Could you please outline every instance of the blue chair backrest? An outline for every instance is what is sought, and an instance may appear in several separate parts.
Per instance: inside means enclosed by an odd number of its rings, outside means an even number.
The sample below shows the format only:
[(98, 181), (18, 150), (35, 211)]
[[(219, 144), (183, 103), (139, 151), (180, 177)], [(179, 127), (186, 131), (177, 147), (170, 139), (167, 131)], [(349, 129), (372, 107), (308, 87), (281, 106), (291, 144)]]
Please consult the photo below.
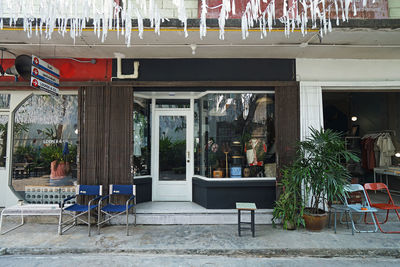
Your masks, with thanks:
[(345, 191), (350, 192), (364, 191), (364, 189), (362, 185), (358, 184), (352, 184), (345, 186)]
[(111, 184), (110, 187), (110, 195), (136, 195), (136, 189), (135, 185), (117, 185)]
[[(363, 203), (364, 205), (368, 207), (370, 207), (367, 196), (365, 190), (363, 186), (359, 184), (352, 184), (345, 186), (344, 190), (349, 193), (361, 191), (363, 192), (363, 198), (364, 196)], [(346, 196), (344, 196), (345, 200), (345, 204), (348, 205), (347, 199)]]
[(78, 185), (76, 194), (79, 195), (89, 195), (93, 196), (93, 195), (97, 196), (102, 195), (102, 185)]

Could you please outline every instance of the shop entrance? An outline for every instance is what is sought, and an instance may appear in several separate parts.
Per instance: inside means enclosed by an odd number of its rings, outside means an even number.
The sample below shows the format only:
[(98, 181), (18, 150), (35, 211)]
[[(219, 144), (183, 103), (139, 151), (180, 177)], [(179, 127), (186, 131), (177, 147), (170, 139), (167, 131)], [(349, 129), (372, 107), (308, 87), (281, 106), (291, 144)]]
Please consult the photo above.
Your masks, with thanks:
[(156, 108), (153, 117), (153, 137), (154, 145), (152, 154), (154, 163), (153, 168), (153, 201), (192, 201), (192, 186), (191, 186), (193, 170), (192, 164), (193, 160), (193, 113), (188, 109), (182, 110), (174, 109)]

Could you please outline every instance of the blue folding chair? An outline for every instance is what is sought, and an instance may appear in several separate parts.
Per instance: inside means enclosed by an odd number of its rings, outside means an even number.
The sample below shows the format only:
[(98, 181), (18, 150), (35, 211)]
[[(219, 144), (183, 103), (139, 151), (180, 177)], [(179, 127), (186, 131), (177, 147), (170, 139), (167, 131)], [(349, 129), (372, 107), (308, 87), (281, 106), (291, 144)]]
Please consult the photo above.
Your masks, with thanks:
[[(61, 209), (59, 220), (59, 228), (58, 232), (60, 236), (61, 235), (68, 230), (77, 225), (78, 220), (83, 223), (88, 225), (88, 236), (90, 236), (91, 230), (91, 225), (90, 221), (91, 215), (91, 211), (96, 209), (98, 206), (98, 202), (102, 195), (102, 185), (76, 185), (76, 195), (67, 198), (63, 200), (60, 207)], [(90, 199), (87, 205), (73, 204), (65, 207), (65, 203), (70, 200), (77, 197), (78, 195), (85, 196), (90, 196), (95, 198)], [(68, 215), (72, 217), (68, 220), (63, 222), (63, 215)], [(83, 219), (83, 215), (87, 214), (87, 221)]]
[[(102, 197), (99, 203), (98, 222), (98, 233), (100, 233), (100, 229), (102, 225), (109, 221), (113, 218), (126, 212), (126, 227), (127, 235), (129, 235), (129, 222), (128, 218), (129, 210), (133, 207), (134, 219), (134, 225), (136, 226), (136, 185), (112, 185), (111, 183), (110, 188), (109, 195)], [(120, 196), (122, 195), (129, 195), (130, 197), (124, 205), (113, 204), (114, 198), (116, 196)], [(108, 203), (102, 208), (102, 201), (108, 199)], [(104, 221), (101, 220), (102, 214), (104, 214)]]
[[(352, 225), (352, 234), (354, 234), (354, 231), (360, 233), (367, 233), (376, 232), (378, 229), (378, 227), (374, 217), (374, 215), (377, 211), (378, 210), (371, 206), (363, 186), (359, 184), (351, 184), (345, 187), (345, 191), (349, 193), (353, 192), (357, 192), (359, 191), (363, 193), (363, 202), (362, 204), (356, 203), (358, 204), (350, 204), (348, 203), (346, 195), (344, 195), (345, 204), (348, 209), (349, 209), (349, 213)], [(373, 230), (360, 230), (356, 228), (352, 214), (354, 213), (358, 213), (362, 215), (364, 215), (359, 217), (359, 222), (361, 222), (361, 219), (369, 213), (371, 215), (375, 229)]]

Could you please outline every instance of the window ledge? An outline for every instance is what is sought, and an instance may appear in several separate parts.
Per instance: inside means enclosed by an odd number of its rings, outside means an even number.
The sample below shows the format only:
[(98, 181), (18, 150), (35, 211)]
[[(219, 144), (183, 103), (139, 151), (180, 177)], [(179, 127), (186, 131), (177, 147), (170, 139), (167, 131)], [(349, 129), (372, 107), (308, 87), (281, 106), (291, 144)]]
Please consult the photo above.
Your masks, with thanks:
[(276, 181), (276, 177), (255, 177), (237, 178), (208, 178), (203, 176), (195, 175), (192, 177), (197, 178), (207, 181), (214, 181), (212, 182), (220, 181), (225, 182), (250, 181)]

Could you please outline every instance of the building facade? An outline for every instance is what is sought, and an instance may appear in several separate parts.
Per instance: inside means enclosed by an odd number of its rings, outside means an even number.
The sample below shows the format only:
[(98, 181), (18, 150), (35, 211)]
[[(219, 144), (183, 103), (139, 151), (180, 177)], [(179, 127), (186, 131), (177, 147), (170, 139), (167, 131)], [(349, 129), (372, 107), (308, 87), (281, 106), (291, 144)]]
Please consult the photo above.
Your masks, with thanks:
[[(137, 184), (138, 202), (157, 201), (192, 201), (208, 209), (231, 209), (237, 201), (255, 202), (259, 208), (271, 209), (279, 191), (280, 169), (287, 165), (295, 155), (294, 148), (296, 142), (308, 136), (310, 126), (330, 128), (345, 132), (347, 137), (361, 138), (371, 132), (399, 131), (396, 113), (397, 94), (400, 89), (400, 54), (399, 21), (395, 19), (397, 5), (390, 1), (383, 1), (360, 10), (357, 16), (322, 37), (318, 29), (310, 29), (306, 35), (295, 29), (288, 39), (279, 27), (271, 31), (266, 39), (260, 39), (260, 30), (255, 30), (243, 41), (237, 19), (228, 20), (224, 41), (218, 38), (217, 13), (209, 12), (209, 30), (206, 38), (201, 39), (190, 32), (188, 39), (183, 38), (184, 32), (174, 19), (164, 22), (160, 37), (145, 30), (143, 39), (134, 36), (133, 47), (128, 47), (111, 32), (102, 45), (91, 32), (84, 32), (74, 43), (57, 35), (48, 41), (34, 35), (30, 40), (20, 26), (0, 30), (0, 47), (4, 48), (3, 68), (7, 69), (15, 64), (14, 54), (37, 55), (61, 70), (60, 97), (52, 97), (29, 86), (28, 82), (12, 77), (0, 77), (2, 141), (2, 161), (0, 165), (0, 206), (11, 206), (20, 198), (32, 203), (56, 203), (71, 192), (74, 184)], [(201, 1), (188, 1), (189, 28), (198, 33)], [(180, 15), (165, 1), (157, 1), (163, 9), (172, 18)], [(397, 135), (392, 135), (395, 153), (399, 150)], [(371, 112), (363, 107), (363, 100), (370, 107), (377, 107)], [(352, 123), (353, 116), (358, 117), (358, 123)], [(393, 165), (398, 164), (393, 154)]]

